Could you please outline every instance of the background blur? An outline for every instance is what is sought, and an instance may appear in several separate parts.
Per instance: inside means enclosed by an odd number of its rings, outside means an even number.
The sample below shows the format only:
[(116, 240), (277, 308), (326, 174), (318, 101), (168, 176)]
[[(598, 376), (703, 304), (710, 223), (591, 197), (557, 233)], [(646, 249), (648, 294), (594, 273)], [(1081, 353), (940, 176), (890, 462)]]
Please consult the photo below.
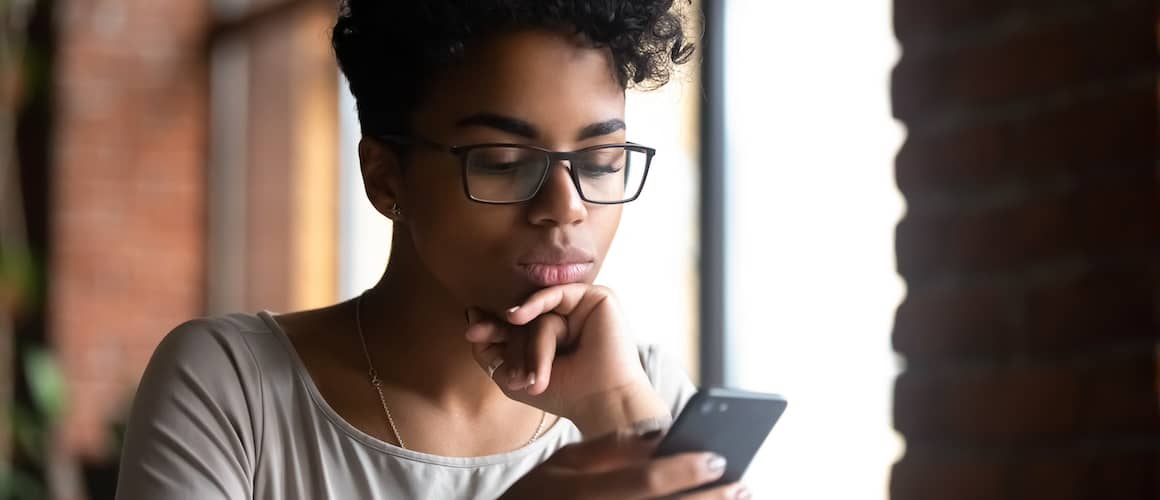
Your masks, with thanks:
[[(783, 393), (792, 403), (746, 477), (759, 499), (1160, 499), (1160, 154), (1157, 7), (1155, 0), (815, 0), (703, 0), (706, 19), (699, 59), (661, 91), (628, 95), (629, 138), (660, 150), (643, 197), (629, 206), (601, 280), (619, 291), (639, 336), (675, 352), (698, 381)], [(234, 311), (290, 311), (349, 298), (377, 280), (387, 257), (390, 227), (365, 201), (358, 175), (354, 106), (328, 49), (335, 4), (326, 0), (0, 0), (0, 416), (0, 498), (111, 499), (123, 414), (154, 346), (171, 328), (191, 317)]]

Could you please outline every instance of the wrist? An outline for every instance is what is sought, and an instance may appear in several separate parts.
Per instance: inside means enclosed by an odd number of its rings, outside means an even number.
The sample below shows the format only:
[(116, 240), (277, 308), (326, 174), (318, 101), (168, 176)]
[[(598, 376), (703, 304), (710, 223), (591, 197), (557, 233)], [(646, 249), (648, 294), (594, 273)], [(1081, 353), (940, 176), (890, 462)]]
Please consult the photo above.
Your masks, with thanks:
[(666, 427), (672, 419), (668, 406), (648, 382), (644, 380), (592, 395), (585, 398), (565, 416), (574, 422), (585, 438), (606, 434), (620, 429), (631, 428), (638, 431)]

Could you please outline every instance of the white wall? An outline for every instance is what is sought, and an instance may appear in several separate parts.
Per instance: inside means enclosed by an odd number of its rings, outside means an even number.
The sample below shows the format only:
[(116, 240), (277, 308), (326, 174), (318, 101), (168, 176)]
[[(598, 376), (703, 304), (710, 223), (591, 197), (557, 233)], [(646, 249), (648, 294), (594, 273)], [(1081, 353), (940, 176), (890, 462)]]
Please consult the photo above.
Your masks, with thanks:
[(390, 247), (392, 223), (374, 209), (365, 195), (358, 158), (357, 145), (361, 136), (354, 99), (349, 92), (347, 80), (339, 74), (339, 124), (340, 128), (339, 141), (340, 167), (339, 192), (339, 301), (351, 298), (374, 285), (385, 269)]
[(800, 499), (885, 499), (889, 468), (902, 449), (891, 425), (891, 386), (898, 367), (889, 342), (894, 310), (904, 291), (894, 267), (894, 226), (904, 207), (893, 181), (892, 160), (904, 133), (890, 115), (888, 75), (899, 53), (891, 31), (891, 0), (733, 0), (726, 5), (727, 204), (728, 385), (784, 394), (790, 406), (746, 477), (757, 498)]
[(693, 67), (683, 67), (667, 86), (648, 92), (629, 91), (627, 95), (626, 118), (628, 140), (657, 148), (641, 198), (624, 206), (621, 225), (598, 281), (616, 291), (622, 302), (634, 335), (641, 341), (661, 345), (695, 375), (697, 354), (698, 290), (697, 254), (698, 250), (698, 149), (695, 143), (698, 130), (697, 111), (699, 87)]

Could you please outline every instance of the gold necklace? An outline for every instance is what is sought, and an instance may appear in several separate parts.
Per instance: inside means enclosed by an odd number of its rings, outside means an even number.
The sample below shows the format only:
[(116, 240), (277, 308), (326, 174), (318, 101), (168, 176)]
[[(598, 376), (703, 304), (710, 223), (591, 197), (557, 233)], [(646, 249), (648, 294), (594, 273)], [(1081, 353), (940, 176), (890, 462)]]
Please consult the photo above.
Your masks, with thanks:
[[(375, 388), (393, 434), (402, 449), (408, 449), (407, 448), (399, 432), (381, 389), (382, 381), (378, 376), (370, 356), (365, 340), (361, 323), (361, 302), (365, 292), (356, 298), (356, 328), (367, 363), (369, 369), (368, 373), (371, 385)], [(540, 421), (530, 440), (525, 445), (529, 445), (535, 441), (541, 436), (546, 420), (546, 411), (542, 411)]]

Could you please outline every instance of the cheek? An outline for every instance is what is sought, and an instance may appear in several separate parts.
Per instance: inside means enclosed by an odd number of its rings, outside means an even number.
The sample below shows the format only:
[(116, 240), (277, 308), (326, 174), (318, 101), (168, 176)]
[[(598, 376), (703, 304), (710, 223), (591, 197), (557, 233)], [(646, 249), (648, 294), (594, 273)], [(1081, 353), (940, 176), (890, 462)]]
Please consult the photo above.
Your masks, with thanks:
[(467, 201), (460, 192), (458, 198), (445, 200), (441, 203), (426, 204), (423, 214), (410, 225), (411, 236), (418, 258), (437, 282), (458, 299), (466, 304), (496, 309), (506, 308), (524, 297), (514, 288), (511, 266), (512, 262), (511, 236), (517, 229), (520, 215), (517, 207), (486, 206)]
[(592, 241), (599, 255), (599, 260), (602, 262), (607, 253), (619, 226), (623, 205), (612, 205), (608, 206), (600, 206), (590, 209), (587, 224), (591, 233)]
[[(449, 180), (432, 175), (417, 181), (407, 189), (413, 211), (408, 227), (417, 258), (438, 283), (465, 304), (498, 311), (521, 301), (534, 290), (521, 285), (515, 274), (515, 261), (526, 248), (519, 246), (535, 240), (536, 232), (525, 234), (528, 227), (526, 208), (518, 205), (484, 205), (467, 200), (457, 177)], [(568, 232), (581, 244), (595, 252), (602, 263), (619, 225), (622, 206), (591, 206), (585, 222)]]

